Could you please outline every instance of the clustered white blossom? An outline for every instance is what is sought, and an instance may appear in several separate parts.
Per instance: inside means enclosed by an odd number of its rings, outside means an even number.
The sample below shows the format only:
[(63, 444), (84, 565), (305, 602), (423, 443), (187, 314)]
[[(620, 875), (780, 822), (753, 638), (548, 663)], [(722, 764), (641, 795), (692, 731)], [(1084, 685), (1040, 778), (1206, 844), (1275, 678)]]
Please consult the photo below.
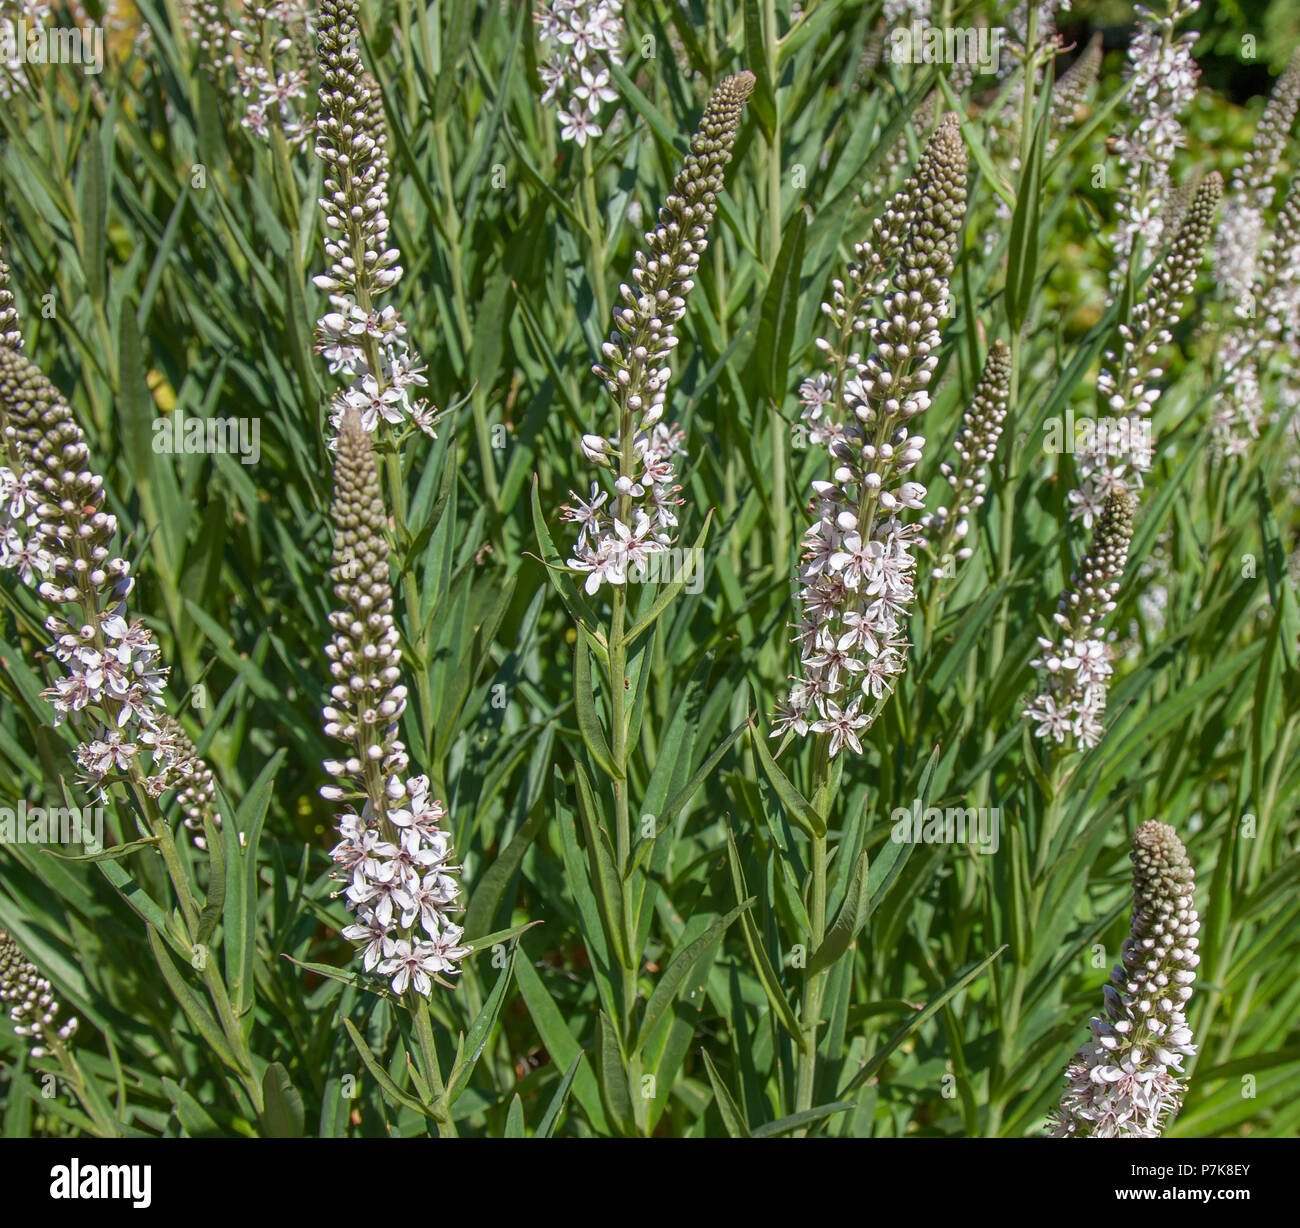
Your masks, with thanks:
[(544, 85), (543, 105), (562, 100), (557, 116), (562, 124), (561, 137), (582, 146), (604, 132), (597, 119), (602, 106), (619, 98), (601, 57), (621, 66), (625, 27), (621, 14), (623, 0), (550, 0), (535, 14), (543, 58), (537, 69)]
[(568, 566), (586, 575), (585, 590), (593, 595), (602, 583), (621, 585), (671, 547), (678, 522), (676, 509), (681, 503), (673, 459), (682, 449), (683, 432), (662, 422), (676, 334), (715, 212), (743, 109), (753, 87), (753, 75), (747, 72), (726, 78), (712, 94), (691, 144), (691, 150), (659, 215), (659, 225), (645, 236), (647, 251), (637, 251), (631, 284), (619, 288), (624, 306), (614, 309), (614, 330), (602, 349), (606, 364), (594, 366), (619, 410), (619, 432), (611, 438), (587, 433), (580, 442), (585, 457), (608, 474), (608, 489), (595, 481), (585, 501), (573, 491), (561, 517), (580, 526)]
[(1129, 261), (1140, 240), (1149, 258), (1159, 248), (1167, 231), (1163, 207), (1170, 192), (1172, 165), (1178, 149), (1186, 145), (1186, 135), (1180, 117), (1195, 97), (1199, 73), (1191, 52), (1199, 34), (1191, 31), (1175, 36), (1175, 26), (1198, 10), (1200, 0), (1171, 0), (1169, 12), (1162, 19), (1140, 4), (1135, 7), (1140, 24), (1129, 44), (1123, 77), (1128, 86), (1126, 124), (1113, 139), (1113, 149), (1120, 166), (1120, 185), (1116, 207), (1119, 220), (1114, 242), (1115, 259), (1110, 278), (1112, 297), (1117, 295), (1127, 276)]
[(322, 0), (317, 20), (322, 78), (316, 152), (326, 166), (320, 206), (326, 226), (324, 249), (331, 267), (313, 281), (330, 295), (330, 309), (318, 321), (318, 350), (327, 359), (331, 373), (346, 376), (350, 384), (331, 399), (330, 420), (336, 431), (348, 410), (356, 409), (365, 430), (372, 433), (382, 424), (404, 437), (413, 427), (433, 436), (437, 411), (413, 391), (426, 386), (425, 365), (406, 339), (406, 326), (394, 308), (375, 301), (394, 287), (402, 275), (397, 248), (389, 246), (389, 161), (382, 101), (375, 78), (363, 68), (358, 50), (357, 0)]
[(278, 122), (291, 149), (305, 148), (313, 136), (314, 124), (305, 107), (311, 63), (298, 57), (305, 40), (291, 36), (290, 30), (309, 31), (312, 15), (307, 0), (279, 0), (268, 5), (252, 5), (244, 11), (247, 24), (232, 27), (231, 40), (244, 50), (236, 62), (237, 83), (236, 93), (246, 107), (240, 124), (262, 140), (269, 139), (272, 125)]
[(314, 122), (306, 107), (310, 74), (314, 61), (311, 33), (314, 16), (309, 0), (273, 0), (269, 4), (227, 5), (211, 0), (191, 0), (184, 12), (196, 62), (222, 91), (228, 92), (240, 114), (240, 125), (264, 142), (278, 126), (292, 151), (307, 148), (314, 131)]
[(1011, 366), (1010, 349), (1004, 341), (996, 340), (991, 347), (971, 404), (964, 417), (954, 444), (957, 461), (940, 463), (939, 470), (952, 489), (953, 507), (942, 505), (922, 518), (921, 525), (929, 540), (936, 564), (931, 573), (931, 579), (940, 580), (945, 576), (949, 552), (957, 546), (952, 562), (963, 562), (970, 558), (972, 549), (957, 545), (968, 535), (970, 514), (985, 502), (987, 469), (995, 457), (1009, 405)]
[(1053, 1137), (1159, 1137), (1178, 1114), (1185, 1090), (1181, 1063), (1197, 1051), (1185, 1016), (1200, 959), (1197, 952), (1200, 923), (1194, 900), (1194, 871), (1173, 826), (1148, 820), (1137, 827), (1132, 849), (1134, 897), (1131, 931), (1105, 991), (1105, 1013), (1090, 1020), (1091, 1040), (1080, 1049), (1065, 1072), (1069, 1085), (1051, 1119)]
[(1039, 636), (1040, 656), (1030, 664), (1044, 673), (1043, 688), (1022, 714), (1036, 725), (1035, 736), (1060, 744), (1075, 740), (1080, 748), (1091, 748), (1099, 743), (1114, 654), (1102, 622), (1114, 609), (1133, 533), (1134, 499), (1123, 486), (1116, 486), (1108, 495), (1087, 550), (1062, 594), (1052, 619), (1059, 629), (1057, 640)]
[(1226, 377), (1212, 420), (1213, 439), (1221, 456), (1243, 456), (1265, 426), (1264, 396), (1261, 387), (1262, 370), (1284, 336), (1291, 332), (1282, 319), (1294, 316), (1300, 286), (1297, 282), (1296, 201), (1292, 193), (1272, 226), (1265, 222), (1275, 195), (1274, 181), (1281, 155), (1300, 104), (1300, 53), (1295, 54), (1272, 92), (1242, 165), (1234, 174), (1214, 246), (1215, 278), (1223, 297), (1231, 306), (1234, 318), (1220, 342), (1219, 358)]
[[(0, 344), (0, 418), (4, 460), (0, 467), (0, 566), (13, 570), (54, 609), (43, 624), (54, 638), (48, 650), (65, 671), (44, 694), (53, 707), (55, 726), (68, 722), (83, 736), (75, 755), (85, 783), (102, 792), (107, 783), (130, 775), (156, 797), (175, 788), (189, 828), (200, 831), (204, 814), (219, 824), (211, 776), (176, 723), (164, 713), (167, 672), (151, 630), (140, 620), (130, 620), (125, 602), (133, 587), (129, 563), (110, 550), (118, 527), (113, 513), (104, 510), (103, 479), (89, 469), (89, 452), (69, 407), (47, 379), (15, 349)], [(143, 744), (153, 765), (148, 773), (135, 762)]]
[(888, 30), (897, 25), (906, 25), (916, 20), (928, 23), (931, 16), (931, 0), (885, 0), (881, 15), (881, 20)]
[(9, 933), (0, 929), (0, 1002), (6, 1006), (16, 1034), (32, 1041), (31, 1058), (46, 1057), (49, 1044), (69, 1041), (77, 1030), (79, 1020), (74, 1016), (68, 1016), (60, 1024), (58, 1017), (62, 1009), (54, 994), (52, 985), (24, 955)]
[[(801, 736), (827, 734), (831, 758), (846, 746), (861, 754), (860, 734), (875, 717), (863, 700), (883, 701), (906, 666), (907, 624), (914, 598), (915, 549), (922, 541), (919, 524), (900, 520), (902, 509), (923, 510), (926, 487), (906, 477), (921, 459), (925, 440), (910, 425), (930, 405), (928, 386), (938, 362), (939, 322), (948, 312), (948, 283), (965, 209), (966, 159), (956, 115), (948, 114), (928, 142), (915, 177), (889, 205), (873, 230), (873, 246), (860, 245), (848, 288), (836, 281), (832, 303), (823, 308), (840, 329), (837, 341), (819, 340), (819, 347), (831, 357), (832, 373), (803, 385), (804, 415), (827, 448), (832, 465), (831, 479), (813, 482), (815, 519), (803, 536), (804, 553), (798, 576), (802, 618), (795, 628), (802, 668), (773, 719), (772, 737), (791, 729)], [(865, 333), (873, 349), (863, 358), (851, 349), (858, 334)], [(860, 315), (883, 292), (878, 316)], [(892, 267), (892, 282), (879, 274)]]
[(1153, 384), (1164, 372), (1157, 362), (1160, 349), (1172, 341), (1171, 326), (1179, 320), (1185, 300), (1194, 292), (1197, 275), (1212, 230), (1214, 213), (1223, 190), (1222, 177), (1214, 171), (1203, 179), (1168, 251), (1147, 282), (1132, 309), (1130, 322), (1119, 326), (1120, 353), (1108, 350), (1097, 383), (1098, 392), (1112, 416), (1098, 421), (1096, 431), (1076, 449), (1075, 464), (1078, 486), (1069, 493), (1070, 516), (1091, 528), (1111, 490), (1120, 484), (1132, 492), (1143, 488), (1143, 475), (1152, 467), (1151, 416), (1161, 391)]
[(225, 70), (234, 66), (233, 30), (228, 5), (220, 0), (191, 0), (184, 13), (190, 36), (198, 52), (196, 61), (215, 77), (220, 78)]
[(408, 776), (409, 758), (397, 735), (408, 692), (401, 681), (400, 635), (393, 618), (385, 511), (371, 441), (354, 409), (344, 417), (336, 449), (333, 518), (335, 529), (333, 580), (339, 607), (329, 615), (333, 634), (326, 649), (332, 681), (329, 704), (323, 709), (325, 734), (347, 744), (346, 757), (323, 764), (334, 783), (320, 789), (326, 799), (346, 804), (336, 817), (341, 838), (330, 854), (355, 921), (343, 930), (344, 937), (361, 944), (363, 969), (390, 978), (393, 992), (428, 995), (468, 952), (461, 927), (450, 919), (460, 897), (450, 838), (440, 825), (447, 812), (431, 795), (427, 776)]

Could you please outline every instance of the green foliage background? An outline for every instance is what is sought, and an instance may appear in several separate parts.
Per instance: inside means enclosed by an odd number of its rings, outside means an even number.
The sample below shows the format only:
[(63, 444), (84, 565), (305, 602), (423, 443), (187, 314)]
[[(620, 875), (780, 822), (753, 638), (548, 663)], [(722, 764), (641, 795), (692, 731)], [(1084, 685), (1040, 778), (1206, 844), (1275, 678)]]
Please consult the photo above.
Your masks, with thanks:
[[(1175, 1135), (1294, 1135), (1300, 1116), (1297, 806), (1296, 438), (1288, 404), (1242, 461), (1217, 460), (1208, 444), (1225, 310), (1206, 281), (1178, 335), (1155, 430), (1160, 441), (1114, 626), (1127, 645), (1110, 698), (1110, 730), (1056, 798), (1020, 717), (1039, 634), (1084, 543), (1063, 512), (1071, 461), (1039, 448), (1042, 423), (1069, 407), (1089, 413), (1100, 356), (1118, 318), (1104, 307), (1114, 187), (1092, 186), (1112, 126), (1122, 52), (1112, 49), (1090, 111), (1047, 164), (1017, 403), (970, 561), (912, 664), (832, 803), (831, 917), (855, 888), (850, 868), (866, 853), (868, 917), (830, 976), (813, 1114), (793, 1120), (794, 1045), (776, 1002), (798, 1002), (792, 948), (807, 931), (808, 837), (754, 737), (790, 669), (791, 574), (817, 449), (799, 447), (797, 381), (818, 369), (819, 303), (865, 231), (896, 139), (917, 150), (927, 131), (909, 118), (934, 81), (928, 68), (860, 70), (880, 5), (824, 0), (795, 20), (785, 0), (628, 1), (628, 69), (616, 77), (626, 121), (583, 152), (560, 142), (552, 109), (542, 107), (527, 5), (364, 4), (365, 55), (378, 71), (393, 139), (393, 237), (406, 271), (396, 296), (439, 405), (466, 403), (405, 457), (409, 536), (396, 542), (399, 575), (417, 578), (421, 604), (401, 607), (404, 647), (431, 700), (408, 711), (405, 739), (450, 809), (474, 939), (534, 927), (480, 947), (455, 990), (434, 996), (434, 1034), (445, 1069), (468, 1033), (454, 1116), (462, 1134), (1036, 1134), (1128, 929), (1128, 841), (1137, 822), (1158, 817), (1177, 826), (1197, 867), (1203, 962), (1190, 1018), (1200, 1047)], [(330, 378), (312, 348), (320, 257), (317, 159), (249, 137), (228, 94), (200, 69), (172, 4), (138, 0), (154, 36), (145, 56), (124, 35), (96, 88), (46, 73), (38, 101), (0, 110), (0, 211), (28, 353), (71, 400), (101, 468), (139, 577), (134, 602), (160, 636), (181, 713), (224, 791), (226, 895), (211, 946), (237, 996), (263, 1102), (256, 1107), (215, 1053), (146, 939), (140, 899), (167, 925), (170, 889), (152, 853), (89, 866), (18, 846), (0, 847), (0, 918), (83, 1021), (76, 1051), (89, 1086), (125, 1133), (404, 1135), (436, 1128), (407, 1054), (419, 1047), (407, 1012), (359, 983), (328, 873), (333, 815), (320, 796), (331, 472), (323, 425)], [(592, 364), (643, 228), (667, 190), (711, 84), (744, 66), (760, 75), (678, 350), (668, 412), (687, 431), (683, 544), (707, 529), (702, 591), (672, 601), (628, 665), (640, 714), (630, 781), (636, 812), (661, 820), (635, 871), (640, 938), (631, 1031), (611, 1039), (619, 979), (603, 930), (595, 838), (610, 798), (579, 722), (583, 703), (608, 722), (608, 680), (584, 686), (573, 621), (539, 560), (548, 528), (562, 557), (569, 540), (555, 510), (590, 481), (578, 436), (613, 430)], [(1002, 292), (1011, 237), (983, 165), (972, 156), (970, 207), (928, 434), (925, 481), (949, 446), (989, 341), (1007, 334)], [(30, 595), (6, 576), (1, 631), (0, 798), (60, 805), (75, 740), (48, 725), (43, 634)], [(1258, 29), (1263, 62), (1278, 71), (1299, 33), (1289, 4), (1207, 6), (1207, 77), (1178, 173), (1237, 165), (1264, 98), (1230, 99), (1232, 46)], [(0, 1114), (6, 1136), (102, 1128), (65, 1089), (49, 1100), (20, 1040), (0, 1026)], [(890, 842), (890, 812), (914, 801), (1003, 809), (999, 854)], [(154, 453), (153, 423), (177, 413), (260, 418), (262, 459)], [(978, 78), (966, 132), (1018, 196), (1023, 174), (996, 151)], [(796, 747), (781, 761), (791, 789), (807, 789), (812, 758)], [(1078, 19), (1122, 27), (1128, 5), (1078, 5)], [(1162, 627), (1139, 600), (1156, 583), (1167, 593)], [(188, 871), (210, 893), (209, 859), (185, 848)], [(1054, 845), (1039, 837), (1050, 805), (1066, 816)], [(124, 803), (109, 816), (118, 841), (136, 835)], [(954, 19), (998, 8), (950, 4)], [(578, 773), (595, 781), (585, 816)]]

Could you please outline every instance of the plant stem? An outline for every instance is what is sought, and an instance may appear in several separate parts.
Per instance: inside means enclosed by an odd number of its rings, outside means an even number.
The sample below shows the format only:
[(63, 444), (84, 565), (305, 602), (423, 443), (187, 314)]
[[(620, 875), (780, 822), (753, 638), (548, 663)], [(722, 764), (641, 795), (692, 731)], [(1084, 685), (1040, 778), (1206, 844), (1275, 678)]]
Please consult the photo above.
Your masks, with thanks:
[[(828, 968), (805, 975), (801, 998), (800, 1022), (802, 1034), (802, 1045), (798, 1060), (795, 1111), (800, 1112), (812, 1107), (815, 1090), (817, 1059), (817, 1036)], [(809, 959), (820, 948), (825, 936), (827, 913), (827, 869), (829, 857), (828, 835), (813, 836), (809, 909), (811, 930), (807, 955)], [(836, 775), (829, 751), (829, 739), (819, 737), (812, 800), (813, 807), (821, 816), (826, 814)]]
[(407, 996), (407, 1006), (415, 1025), (420, 1054), (422, 1070), (431, 1095), (431, 1110), (441, 1138), (456, 1138), (458, 1134), (440, 1067), (435, 1044), (427, 999), (411, 990)]

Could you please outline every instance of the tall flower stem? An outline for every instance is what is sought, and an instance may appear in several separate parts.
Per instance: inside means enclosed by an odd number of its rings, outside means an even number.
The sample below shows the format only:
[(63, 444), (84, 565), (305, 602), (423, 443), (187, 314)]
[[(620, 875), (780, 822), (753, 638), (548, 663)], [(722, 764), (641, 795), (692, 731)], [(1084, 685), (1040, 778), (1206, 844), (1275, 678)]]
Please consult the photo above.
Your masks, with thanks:
[[(631, 880), (628, 870), (631, 851), (631, 821), (627, 771), (628, 761), (626, 698), (626, 594), (624, 586), (618, 586), (613, 592), (609, 646), (610, 674), (611, 752), (616, 773), (612, 782), (615, 807), (615, 854), (621, 887), (626, 946), (632, 961), (637, 962)], [(625, 1040), (630, 1040), (631, 1018), (637, 992), (637, 970), (624, 967), (622, 971), (622, 1029)]]
[[(1011, 981), (1006, 997), (1000, 1004), (998, 1059), (990, 1080), (991, 1099), (986, 1128), (986, 1135), (996, 1138), (1001, 1128), (1007, 1103), (1007, 1089), (1003, 1083), (1016, 1054), (1019, 1026), (1031, 961), (1029, 949), (1012, 951)], [(1064, 785), (1069, 776), (1067, 757), (1052, 752), (1048, 772), (1050, 791), (1036, 844), (1034, 870), (1026, 886), (1024, 940), (1028, 944), (1036, 929), (1045, 893), (1044, 875), (1048, 853), (1061, 824), (1064, 810)]]
[(414, 1022), (421, 1061), (421, 1067), (431, 1098), (431, 1110), (440, 1138), (457, 1138), (458, 1132), (452, 1114), (433, 1035), (429, 1000), (412, 991), (407, 991), (406, 1002)]
[[(764, 0), (763, 26), (765, 41), (766, 76), (769, 83), (773, 118), (773, 128), (768, 147), (767, 171), (768, 255), (769, 270), (775, 271), (782, 244), (783, 221), (782, 198), (782, 125), (778, 85), (780, 40), (777, 31), (777, 9), (775, 0)], [(773, 510), (773, 565), (778, 570), (788, 565), (790, 541), (790, 519), (787, 494), (789, 455), (789, 429), (779, 400), (769, 407), (769, 426), (771, 442), (771, 506)], [(785, 390), (777, 390), (778, 398)]]
[[(797, 1065), (795, 1113), (813, 1107), (817, 1068), (817, 1041), (826, 983), (829, 969), (822, 969), (814, 973), (805, 973), (801, 996), (800, 1020), (802, 1039)], [(824, 940), (827, 926), (827, 873), (829, 858), (829, 835), (811, 836), (810, 886), (808, 903), (811, 928), (807, 955), (817, 950)], [(831, 799), (837, 791), (844, 760), (830, 758), (828, 738), (819, 740), (812, 795), (813, 806), (819, 814), (826, 814)]]
[[(619, 288), (619, 305), (612, 310), (613, 329), (601, 350), (604, 361), (594, 368), (617, 409), (617, 434), (582, 436), (581, 451), (604, 475), (585, 498), (573, 493), (562, 517), (580, 526), (568, 566), (586, 576), (584, 590), (591, 596), (608, 583), (611, 615), (603, 636), (609, 722), (603, 734), (608, 756), (599, 756), (613, 795), (614, 867), (618, 885), (603, 883), (602, 892), (618, 893), (621, 920), (606, 919), (606, 946), (618, 956), (618, 1007), (611, 1025), (619, 1046), (622, 1070), (615, 1077), (639, 1088), (641, 1064), (633, 1027), (641, 953), (637, 945), (639, 922), (634, 893), (627, 664), (630, 632), (654, 634), (629, 625), (629, 584), (651, 576), (651, 564), (669, 560), (679, 524), (677, 509), (681, 504), (673, 457), (681, 449), (682, 432), (663, 422), (677, 325), (685, 313), (686, 296), (693, 288), (744, 109), (753, 87), (753, 75), (744, 71), (722, 81), (710, 97), (684, 163), (642, 249), (636, 253), (630, 281)], [(589, 153), (584, 149), (585, 182), (591, 187), (586, 213), (594, 244), (603, 250)], [(644, 1095), (631, 1094), (632, 1124), (639, 1134), (648, 1128), (649, 1108)], [(583, 621), (578, 637), (599, 635), (595, 627)], [(578, 695), (578, 704), (595, 706), (594, 692)], [(578, 653), (589, 651), (580, 638)]]

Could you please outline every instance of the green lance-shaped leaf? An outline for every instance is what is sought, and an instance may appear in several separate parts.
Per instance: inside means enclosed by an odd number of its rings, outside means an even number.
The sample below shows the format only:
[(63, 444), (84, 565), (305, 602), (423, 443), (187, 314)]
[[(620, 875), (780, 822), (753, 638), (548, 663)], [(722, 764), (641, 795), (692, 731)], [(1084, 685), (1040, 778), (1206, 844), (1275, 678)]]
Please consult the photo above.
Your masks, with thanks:
[(807, 228), (806, 212), (801, 208), (795, 211), (786, 227), (781, 247), (764, 296), (757, 334), (755, 353), (764, 381), (764, 389), (769, 397), (779, 404), (784, 397), (787, 385), (791, 351), (797, 319), (800, 286)]
[(1033, 137), (1027, 164), (1023, 175), (1012, 221), (1004, 297), (1007, 318), (1013, 334), (1018, 332), (1025, 320), (1032, 295), (1038, 266), (1044, 147), (1047, 139), (1046, 110), (1040, 113)]
[[(778, 974), (768, 955), (752, 913), (746, 910), (741, 917), (742, 931), (754, 970), (758, 976), (762, 988), (784, 1029), (792, 1039), (801, 1040), (802, 1035), (797, 1018), (783, 991)], [(728, 831), (728, 856), (733, 888), (738, 899), (747, 899), (747, 888), (738, 852), (733, 836)]]
[(630, 971), (635, 966), (628, 950), (622, 891), (614, 852), (607, 833), (600, 823), (596, 799), (582, 765), (575, 765), (579, 817), (582, 822), (593, 889), (596, 893), (600, 916), (619, 963)]
[(516, 940), (511, 943), (507, 960), (498, 977), (496, 984), (483, 1007), (471, 1025), (448, 1079), (447, 1090), (448, 1104), (452, 1103), (465, 1087), (488, 1041), (491, 1031), (499, 1016), (511, 979), (518, 944)]
[(623, 780), (624, 774), (615, 763), (595, 708), (595, 701), (592, 686), (590, 656), (587, 645), (580, 637), (575, 643), (574, 689), (576, 711), (580, 732), (585, 746), (595, 762), (607, 776), (615, 780)]
[(870, 914), (869, 899), (869, 871), (868, 854), (864, 851), (860, 855), (855, 866), (854, 873), (837, 917), (821, 944), (808, 960), (807, 975), (812, 976), (833, 965), (843, 955), (866, 924)]
[(709, 1081), (714, 1093), (715, 1102), (730, 1137), (737, 1138), (751, 1138), (751, 1133), (739, 1108), (715, 1067), (706, 1050), (701, 1049), (701, 1054)]
[(734, 921), (754, 904), (756, 897), (750, 897), (724, 916), (716, 919), (699, 937), (674, 954), (651, 994), (643, 1016), (638, 1044), (643, 1049), (655, 1028), (670, 1009), (679, 989), (690, 975), (703, 955), (715, 945)]
[(823, 837), (828, 829), (826, 821), (814, 808), (812, 804), (797, 790), (771, 756), (761, 731), (751, 723), (751, 744), (754, 748), (761, 767), (777, 794), (789, 818), (811, 837)]

